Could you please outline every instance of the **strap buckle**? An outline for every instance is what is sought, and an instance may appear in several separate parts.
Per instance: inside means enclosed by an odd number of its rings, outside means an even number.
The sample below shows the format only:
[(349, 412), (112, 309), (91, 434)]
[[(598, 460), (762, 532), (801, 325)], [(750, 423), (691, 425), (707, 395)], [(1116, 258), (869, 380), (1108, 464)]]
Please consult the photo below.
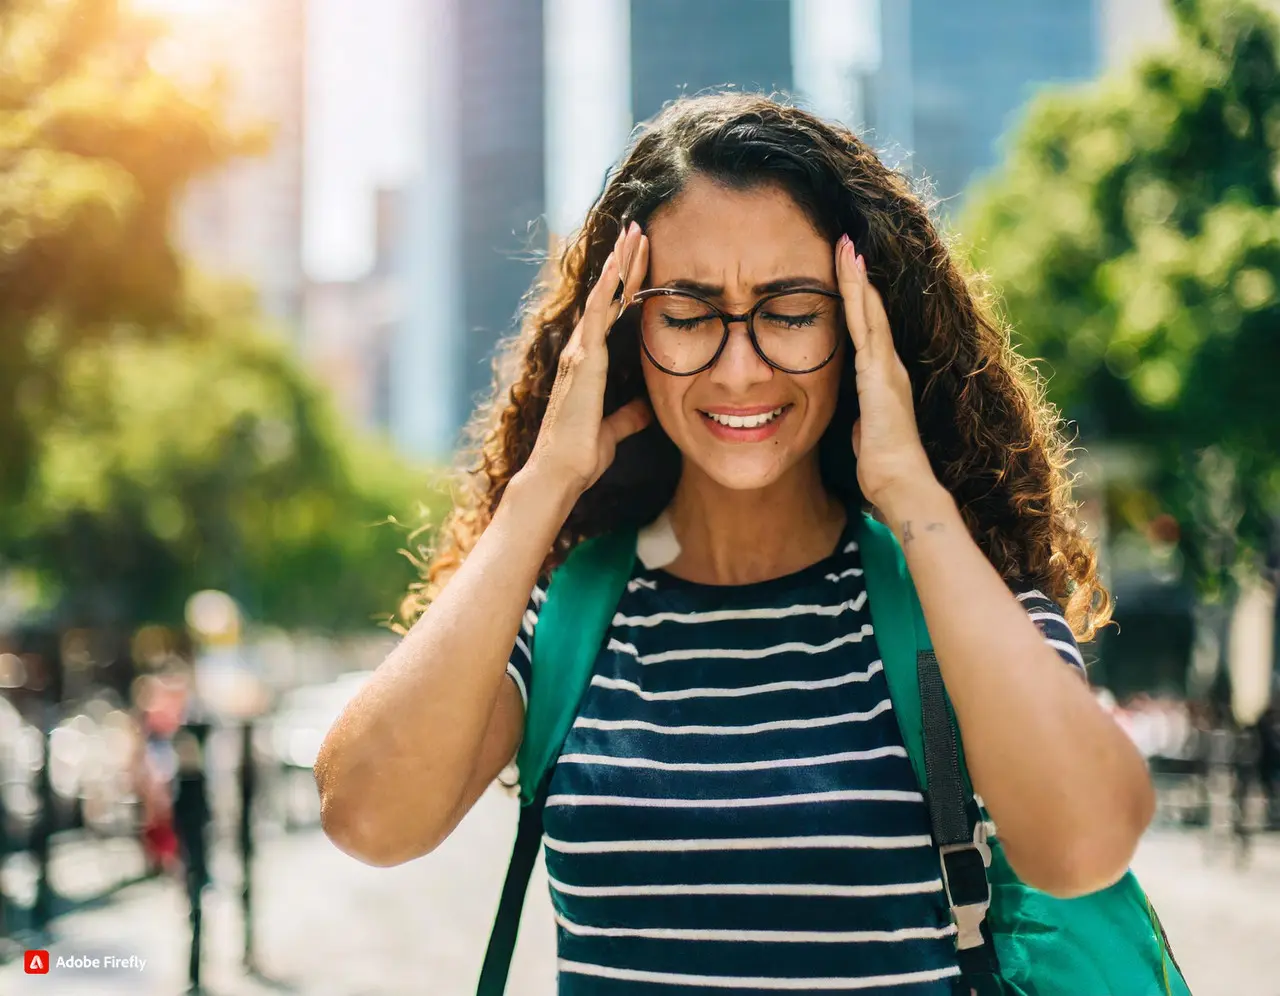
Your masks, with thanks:
[[(991, 891), (986, 872), (990, 859), (990, 852), (983, 839), (970, 842), (943, 846), (939, 849), (944, 890), (952, 916), (958, 930), (956, 946), (958, 950), (968, 950), (985, 944), (981, 930), (991, 904)], [(975, 829), (975, 837), (981, 832)]]

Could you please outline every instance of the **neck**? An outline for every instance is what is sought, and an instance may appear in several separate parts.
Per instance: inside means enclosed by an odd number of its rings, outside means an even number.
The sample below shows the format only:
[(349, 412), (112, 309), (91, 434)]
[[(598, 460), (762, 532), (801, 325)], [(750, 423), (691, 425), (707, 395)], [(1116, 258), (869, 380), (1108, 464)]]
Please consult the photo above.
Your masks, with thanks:
[(667, 513), (680, 546), (680, 554), (667, 568), (672, 574), (699, 583), (725, 585), (747, 584), (779, 577), (803, 569), (830, 555), (845, 525), (846, 513), (843, 504), (824, 489), (816, 458), (795, 467), (787, 476), (760, 490), (742, 491), (723, 487), (687, 464)]

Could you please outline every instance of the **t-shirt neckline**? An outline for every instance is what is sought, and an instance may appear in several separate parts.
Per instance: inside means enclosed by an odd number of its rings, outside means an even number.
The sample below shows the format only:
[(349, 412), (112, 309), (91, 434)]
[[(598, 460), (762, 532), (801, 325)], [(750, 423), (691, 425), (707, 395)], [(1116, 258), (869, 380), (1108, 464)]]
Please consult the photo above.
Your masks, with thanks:
[(638, 574), (657, 581), (661, 587), (696, 592), (727, 594), (732, 593), (744, 595), (765, 593), (774, 589), (797, 587), (819, 578), (832, 571), (835, 562), (848, 555), (850, 543), (856, 542), (859, 513), (850, 511), (840, 535), (832, 551), (820, 560), (800, 569), (780, 576), (746, 584), (714, 584), (692, 581), (670, 573), (664, 568), (647, 568), (637, 560)]

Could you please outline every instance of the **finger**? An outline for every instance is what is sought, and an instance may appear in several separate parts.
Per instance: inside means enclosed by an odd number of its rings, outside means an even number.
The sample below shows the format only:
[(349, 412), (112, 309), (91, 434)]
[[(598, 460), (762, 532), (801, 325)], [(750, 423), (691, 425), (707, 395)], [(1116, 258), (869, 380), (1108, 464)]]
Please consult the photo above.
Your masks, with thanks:
[(653, 421), (653, 412), (648, 402), (642, 398), (638, 398), (619, 408), (602, 422), (602, 432), (607, 434), (615, 445), (623, 440), (647, 427)]
[(609, 311), (606, 336), (610, 333), (620, 317), (630, 305), (632, 299), (642, 286), (647, 273), (648, 261), (648, 241), (637, 224), (633, 221), (624, 233), (619, 254), (621, 277)]
[(862, 431), (861, 420), (859, 417), (853, 425), (851, 435), (853, 452), (856, 460), (860, 455)]
[(864, 311), (869, 341), (872, 345), (872, 352), (881, 355), (891, 355), (895, 349), (889, 320), (882, 297), (866, 275), (865, 257), (858, 255), (856, 264), (861, 275), (863, 287)]
[(582, 317), (574, 332), (585, 342), (603, 342), (609, 322), (613, 295), (616, 290), (619, 278), (618, 253), (611, 252), (602, 269), (599, 279), (588, 294)]
[(647, 275), (649, 256), (649, 243), (647, 237), (633, 222), (634, 234), (627, 247), (623, 272), (623, 295), (621, 307), (625, 308), (634, 296), (641, 288)]
[(838, 284), (843, 300), (846, 323), (857, 355), (866, 353), (869, 345), (865, 302), (865, 281), (855, 261), (856, 252), (848, 235), (843, 235), (836, 245), (836, 264)]

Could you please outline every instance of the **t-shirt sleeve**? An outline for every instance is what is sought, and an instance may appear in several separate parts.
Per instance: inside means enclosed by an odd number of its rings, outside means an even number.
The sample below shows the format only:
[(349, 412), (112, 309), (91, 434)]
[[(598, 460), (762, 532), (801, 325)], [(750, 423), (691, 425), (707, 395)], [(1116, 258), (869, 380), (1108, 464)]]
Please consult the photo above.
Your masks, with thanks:
[(516, 686), (526, 711), (528, 706), (528, 690), (531, 679), (531, 642), (538, 618), (538, 614), (546, 598), (544, 589), (535, 585), (530, 597), (507, 664), (507, 673)]
[(1053, 599), (1037, 589), (1015, 589), (1015, 594), (1030, 618), (1039, 628), (1046, 641), (1068, 664), (1084, 673), (1086, 666), (1081, 650), (1070, 627), (1066, 621), (1061, 608)]

